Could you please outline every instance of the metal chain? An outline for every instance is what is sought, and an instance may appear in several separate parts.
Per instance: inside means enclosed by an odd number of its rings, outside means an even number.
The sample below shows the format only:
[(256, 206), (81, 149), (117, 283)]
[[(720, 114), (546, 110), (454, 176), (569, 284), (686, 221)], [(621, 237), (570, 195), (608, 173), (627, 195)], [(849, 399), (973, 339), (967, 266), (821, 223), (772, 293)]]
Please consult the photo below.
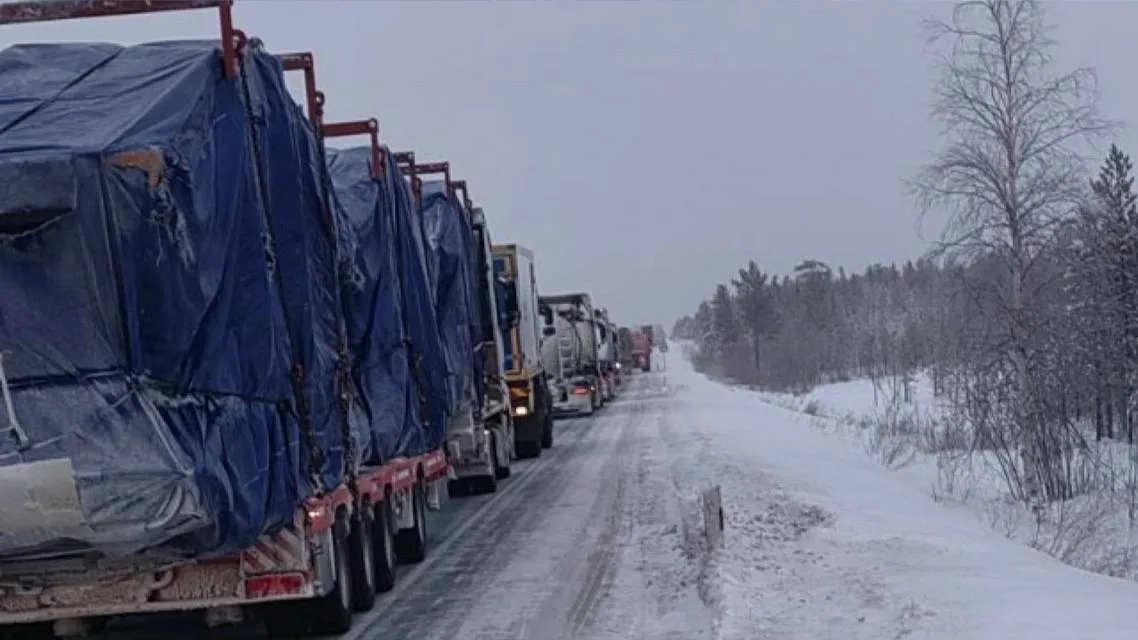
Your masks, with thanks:
[[(277, 240), (272, 221), (268, 184), (262, 167), (260, 127), (264, 125), (263, 116), (255, 114), (245, 58), (239, 55), (238, 63), (241, 88), (249, 120), (252, 139), (252, 151), (259, 195), (262, 206), (260, 211), (267, 239), (265, 250), (267, 267), (272, 274), (282, 300), (282, 311), (287, 325), (292, 326), (287, 304), (283, 303), (285, 289), (280, 271), (276, 264)], [(295, 399), (298, 421), (309, 452), (307, 471), (310, 481), (317, 492), (322, 492), (324, 488), (323, 473), (326, 457), (312, 427), (306, 392), (306, 373), (302, 364), (295, 359), (295, 349), (289, 333), (289, 345), (291, 364), (290, 381)]]

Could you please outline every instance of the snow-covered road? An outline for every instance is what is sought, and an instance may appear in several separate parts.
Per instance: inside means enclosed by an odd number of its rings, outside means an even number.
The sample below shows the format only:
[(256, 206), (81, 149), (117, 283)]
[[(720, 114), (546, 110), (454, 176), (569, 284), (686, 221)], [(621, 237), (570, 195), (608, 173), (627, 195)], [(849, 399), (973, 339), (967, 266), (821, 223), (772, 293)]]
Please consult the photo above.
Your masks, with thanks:
[[(763, 402), (757, 394), (708, 381), (674, 356), (666, 373), (670, 393), (654, 392), (655, 375), (634, 376), (623, 396), (594, 418), (559, 421), (555, 447), (538, 460), (522, 462), (497, 494), (453, 501), (432, 519), (432, 547), (427, 561), (401, 571), (397, 587), (358, 621), (346, 640), (520, 639), (543, 640), (767, 640), (1016, 639), (1109, 640), (1138, 634), (1138, 585), (1080, 572), (1004, 539), (965, 513), (932, 501), (925, 487), (912, 486), (846, 442), (809, 427), (805, 416)], [(697, 495), (713, 484), (721, 484), (727, 515), (726, 547), (713, 552), (705, 550)]]

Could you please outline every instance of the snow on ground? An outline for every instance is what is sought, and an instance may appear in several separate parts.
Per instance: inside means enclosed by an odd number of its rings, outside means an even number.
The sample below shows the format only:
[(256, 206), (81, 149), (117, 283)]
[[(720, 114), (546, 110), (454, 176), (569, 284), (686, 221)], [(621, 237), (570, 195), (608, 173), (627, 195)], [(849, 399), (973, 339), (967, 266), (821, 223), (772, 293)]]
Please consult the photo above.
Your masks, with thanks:
[(1088, 426), (1083, 436), (1086, 448), (1074, 452), (1071, 475), (1077, 494), (1074, 499), (1048, 507), (1044, 512), (1033, 514), (1011, 496), (996, 456), (991, 451), (971, 450), (966, 432), (934, 395), (928, 377), (917, 377), (909, 400), (903, 400), (899, 390), (886, 381), (877, 386), (865, 379), (821, 386), (802, 396), (762, 393), (769, 402), (810, 415), (812, 425), (840, 437), (895, 471), (909, 482), (926, 490), (938, 500), (965, 508), (990, 527), (1017, 542), (1044, 551), (1069, 564), (1098, 573), (1138, 580), (1138, 469), (1137, 452), (1122, 441), (1094, 441), (1093, 428)]
[[(927, 489), (884, 467), (848, 440), (810, 427), (811, 417), (770, 404), (760, 394), (715, 383), (694, 372), (688, 362), (676, 356), (669, 363), (667, 377), (676, 393), (653, 426), (658, 432), (640, 437), (639, 473), (654, 478), (638, 485), (639, 510), (615, 558), (614, 592), (642, 593), (645, 586), (658, 597), (655, 615), (644, 615), (647, 604), (613, 598), (602, 621), (629, 620), (656, 625), (621, 638), (682, 637), (679, 618), (693, 621), (691, 636), (710, 623), (714, 637), (726, 640), (779, 639), (843, 640), (1024, 638), (1066, 640), (1130, 638), (1138, 631), (1138, 584), (1082, 572), (1005, 538), (962, 509), (935, 502)], [(701, 548), (697, 496), (701, 488), (721, 483), (727, 515), (726, 547), (710, 553)]]

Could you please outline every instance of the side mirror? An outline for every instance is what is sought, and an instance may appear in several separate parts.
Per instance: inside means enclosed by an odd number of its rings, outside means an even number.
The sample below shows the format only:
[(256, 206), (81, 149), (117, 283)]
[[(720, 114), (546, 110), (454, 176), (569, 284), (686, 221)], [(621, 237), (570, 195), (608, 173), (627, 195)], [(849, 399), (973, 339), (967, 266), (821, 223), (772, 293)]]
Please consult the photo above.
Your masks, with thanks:
[(550, 325), (546, 325), (548, 326), (543, 327), (542, 334), (546, 337), (551, 337), (556, 335), (557, 331), (556, 327)]
[(552, 307), (543, 304), (540, 308), (540, 313), (544, 320), (544, 325), (554, 325), (554, 316)]

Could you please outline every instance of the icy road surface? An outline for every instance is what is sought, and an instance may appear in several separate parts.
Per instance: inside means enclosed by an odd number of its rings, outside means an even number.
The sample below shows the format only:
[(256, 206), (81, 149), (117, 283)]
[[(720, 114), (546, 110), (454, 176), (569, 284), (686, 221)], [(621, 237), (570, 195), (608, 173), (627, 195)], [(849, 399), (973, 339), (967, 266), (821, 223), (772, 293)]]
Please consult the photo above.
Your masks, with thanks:
[[(673, 355), (667, 374), (669, 394), (654, 392), (655, 374), (633, 376), (622, 397), (593, 418), (558, 422), (555, 447), (538, 460), (522, 462), (497, 494), (451, 502), (432, 521), (432, 548), (426, 562), (401, 571), (398, 586), (357, 622), (345, 640), (562, 639), (629, 640), (857, 640), (934, 639), (1113, 640), (1138, 634), (1138, 585), (1080, 572), (1002, 538), (964, 512), (933, 503), (925, 487), (912, 486), (844, 442), (810, 428), (803, 416), (763, 403), (755, 394), (709, 382)], [(726, 548), (710, 554), (704, 549), (697, 495), (711, 484), (721, 484), (727, 516)]]

